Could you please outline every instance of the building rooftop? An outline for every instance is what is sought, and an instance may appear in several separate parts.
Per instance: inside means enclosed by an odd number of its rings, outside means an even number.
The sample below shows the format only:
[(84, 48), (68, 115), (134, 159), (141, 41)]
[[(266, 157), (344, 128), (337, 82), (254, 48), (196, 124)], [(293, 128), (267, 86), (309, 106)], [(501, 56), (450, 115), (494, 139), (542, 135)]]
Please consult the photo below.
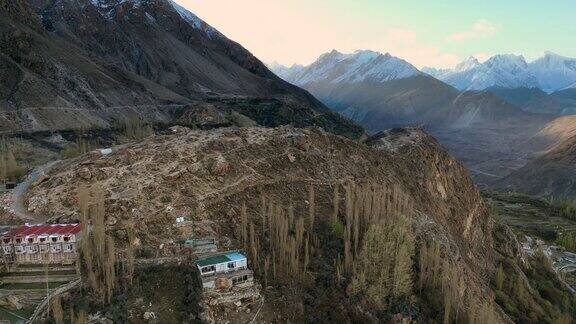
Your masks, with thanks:
[(247, 258), (242, 254), (238, 252), (230, 252), (223, 254), (215, 255), (200, 259), (196, 262), (197, 266), (202, 267), (210, 265), (214, 265), (229, 262), (243, 260)]
[(73, 234), (77, 234), (82, 231), (82, 226), (79, 224), (52, 224), (48, 225), (26, 225), (17, 227), (2, 235), (2, 237), (7, 237), (12, 238), (18, 236), (24, 236), (33, 235), (37, 236), (48, 235), (58, 235)]
[(238, 261), (246, 259), (246, 257), (240, 253), (236, 252), (232, 252), (225, 255), (232, 261)]

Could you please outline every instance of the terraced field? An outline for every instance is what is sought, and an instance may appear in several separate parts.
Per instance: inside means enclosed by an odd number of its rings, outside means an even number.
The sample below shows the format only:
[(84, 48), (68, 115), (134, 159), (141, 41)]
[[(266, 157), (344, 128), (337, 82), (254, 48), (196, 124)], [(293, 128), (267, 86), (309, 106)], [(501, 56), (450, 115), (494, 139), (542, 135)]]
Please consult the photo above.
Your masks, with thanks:
[(552, 205), (546, 200), (535, 198), (520, 194), (511, 193), (483, 192), (483, 195), (492, 207), (499, 220), (513, 228), (515, 231), (540, 238), (548, 242), (553, 242), (560, 233), (571, 232), (576, 232), (576, 221), (561, 217), (559, 212), (559, 208)]
[(21, 265), (0, 274), (0, 299), (10, 302), (0, 307), (0, 322), (7, 319), (11, 323), (24, 323), (32, 314), (36, 307), (47, 294), (47, 290), (51, 291), (77, 278), (76, 269), (72, 266), (53, 266), (46, 268), (40, 265)]

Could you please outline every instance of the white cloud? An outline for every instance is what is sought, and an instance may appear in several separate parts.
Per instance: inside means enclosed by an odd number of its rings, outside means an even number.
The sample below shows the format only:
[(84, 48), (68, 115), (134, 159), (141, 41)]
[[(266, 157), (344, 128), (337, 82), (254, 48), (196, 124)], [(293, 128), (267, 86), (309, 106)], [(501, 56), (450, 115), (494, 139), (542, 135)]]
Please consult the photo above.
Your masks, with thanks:
[(496, 25), (485, 19), (480, 19), (474, 23), (471, 29), (469, 30), (454, 33), (449, 36), (447, 40), (454, 41), (461, 41), (471, 39), (480, 38), (484, 38), (494, 36), (498, 32), (498, 28)]

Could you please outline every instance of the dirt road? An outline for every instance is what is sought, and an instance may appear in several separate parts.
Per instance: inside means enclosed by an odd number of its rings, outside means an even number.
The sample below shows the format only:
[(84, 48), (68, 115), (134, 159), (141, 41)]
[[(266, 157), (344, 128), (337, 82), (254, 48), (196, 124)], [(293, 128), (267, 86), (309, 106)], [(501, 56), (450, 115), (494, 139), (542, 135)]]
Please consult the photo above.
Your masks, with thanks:
[(17, 185), (15, 189), (13, 189), (11, 195), (10, 208), (13, 213), (20, 218), (25, 219), (33, 220), (39, 222), (43, 222), (46, 220), (41, 216), (36, 215), (29, 213), (25, 205), (25, 195), (29, 188), (35, 181), (48, 172), (60, 161), (53, 161), (38, 167), (30, 173), (27, 176), (25, 180)]

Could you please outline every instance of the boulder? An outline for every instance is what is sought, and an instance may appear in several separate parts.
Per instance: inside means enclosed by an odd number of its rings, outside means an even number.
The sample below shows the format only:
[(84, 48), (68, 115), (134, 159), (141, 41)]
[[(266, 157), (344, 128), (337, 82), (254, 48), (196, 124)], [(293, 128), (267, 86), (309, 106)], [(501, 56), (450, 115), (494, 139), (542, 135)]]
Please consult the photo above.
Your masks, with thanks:
[(151, 312), (149, 311), (144, 313), (143, 317), (145, 320), (149, 320), (156, 319), (156, 316), (154, 312)]
[(89, 168), (85, 167), (85, 168), (80, 169), (77, 174), (77, 176), (84, 180), (88, 181), (91, 180), (92, 176), (92, 174)]

